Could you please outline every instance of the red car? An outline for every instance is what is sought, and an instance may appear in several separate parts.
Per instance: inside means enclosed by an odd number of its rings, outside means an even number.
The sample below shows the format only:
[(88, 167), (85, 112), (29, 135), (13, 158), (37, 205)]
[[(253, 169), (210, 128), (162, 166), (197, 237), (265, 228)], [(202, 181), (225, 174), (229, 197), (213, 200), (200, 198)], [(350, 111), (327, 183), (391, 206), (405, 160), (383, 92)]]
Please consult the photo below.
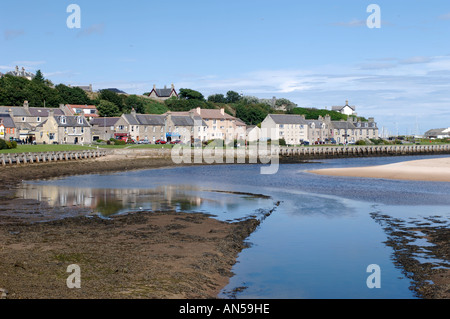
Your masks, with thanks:
[(167, 142), (163, 140), (158, 140), (154, 143), (157, 144), (166, 144)]
[(170, 144), (181, 144), (183, 143), (179, 140), (174, 141), (170, 142)]

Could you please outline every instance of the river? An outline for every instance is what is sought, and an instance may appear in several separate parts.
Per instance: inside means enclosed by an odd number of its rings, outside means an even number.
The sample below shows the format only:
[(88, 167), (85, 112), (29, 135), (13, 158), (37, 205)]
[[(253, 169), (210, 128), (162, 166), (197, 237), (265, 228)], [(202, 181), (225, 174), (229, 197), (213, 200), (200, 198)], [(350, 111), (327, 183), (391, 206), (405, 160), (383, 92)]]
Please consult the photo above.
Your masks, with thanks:
[[(242, 251), (233, 269), (234, 275), (218, 297), (223, 298), (283, 298), (287, 299), (312, 298), (375, 298), (392, 299), (417, 298), (410, 288), (411, 282), (393, 262), (393, 250), (385, 244), (387, 235), (373, 217), (374, 213), (408, 220), (433, 216), (447, 223), (450, 219), (450, 183), (425, 182), (322, 176), (311, 174), (306, 171), (320, 168), (365, 166), (389, 164), (402, 161), (430, 158), (434, 156), (411, 156), (407, 157), (390, 157), (319, 160), (300, 164), (281, 164), (278, 173), (273, 175), (260, 175), (260, 165), (213, 165), (130, 171), (120, 173), (77, 176), (33, 182), (24, 182), (18, 193), (20, 198), (37, 199), (53, 206), (85, 214), (97, 214), (103, 218), (132, 211), (173, 210), (211, 214), (213, 218), (232, 222), (244, 218), (253, 217), (261, 219), (261, 225), (248, 239), (248, 247)], [(372, 274), (368, 269), (369, 265), (377, 265), (379, 288), (369, 288), (368, 279)], [(442, 266), (442, 261), (437, 259), (436, 264)]]

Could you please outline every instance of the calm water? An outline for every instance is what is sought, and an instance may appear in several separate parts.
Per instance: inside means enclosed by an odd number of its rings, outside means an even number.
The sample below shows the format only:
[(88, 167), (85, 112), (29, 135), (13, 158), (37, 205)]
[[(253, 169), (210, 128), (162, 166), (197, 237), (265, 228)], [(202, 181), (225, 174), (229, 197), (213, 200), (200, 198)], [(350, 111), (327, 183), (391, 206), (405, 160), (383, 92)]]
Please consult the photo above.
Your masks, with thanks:
[[(397, 181), (321, 176), (310, 174), (305, 171), (319, 168), (378, 165), (432, 157), (399, 157), (321, 160), (314, 163), (281, 165), (278, 173), (274, 175), (260, 175), (258, 165), (236, 165), (189, 167), (136, 171), (115, 174), (80, 176), (24, 184), (18, 192), (20, 197), (38, 199), (52, 206), (65, 207), (69, 210), (89, 214), (94, 213), (106, 218), (114, 214), (122, 214), (130, 211), (171, 210), (208, 213), (221, 220), (233, 221), (250, 216), (261, 218), (264, 213), (276, 207), (274, 211), (248, 239), (250, 247), (242, 251), (233, 270), (235, 275), (219, 297), (254, 298), (415, 298), (409, 289), (410, 281), (394, 265), (392, 259), (392, 249), (383, 244), (387, 237), (380, 225), (371, 218), (370, 213), (377, 212), (400, 218), (421, 218), (429, 216), (439, 216), (448, 221), (450, 217), (450, 183)], [(366, 271), (369, 264), (378, 264), (381, 269), (381, 288), (368, 289), (366, 282), (369, 275)], [(237, 294), (230, 294), (232, 289), (242, 287)], [(247, 193), (267, 196), (254, 196)]]

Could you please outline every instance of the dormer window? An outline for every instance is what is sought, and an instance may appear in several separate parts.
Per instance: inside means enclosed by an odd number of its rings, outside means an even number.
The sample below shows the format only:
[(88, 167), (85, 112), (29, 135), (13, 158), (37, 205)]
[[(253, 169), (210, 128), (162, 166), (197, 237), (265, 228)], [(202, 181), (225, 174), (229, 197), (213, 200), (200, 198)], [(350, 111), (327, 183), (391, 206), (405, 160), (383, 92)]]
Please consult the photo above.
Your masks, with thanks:
[(83, 124), (83, 120), (82, 117), (77, 117), (77, 123), (81, 125)]
[(61, 116), (60, 120), (61, 124), (66, 124), (67, 122), (66, 117), (65, 116)]

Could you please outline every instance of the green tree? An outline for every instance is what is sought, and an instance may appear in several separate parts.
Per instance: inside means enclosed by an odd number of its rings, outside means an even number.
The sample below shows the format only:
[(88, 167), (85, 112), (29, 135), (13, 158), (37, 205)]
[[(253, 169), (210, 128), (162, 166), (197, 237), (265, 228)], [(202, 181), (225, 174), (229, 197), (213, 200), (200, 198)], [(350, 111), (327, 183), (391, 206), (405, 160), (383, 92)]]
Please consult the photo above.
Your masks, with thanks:
[(105, 100), (101, 100), (97, 106), (98, 111), (101, 117), (112, 117), (119, 116), (121, 112), (117, 105), (109, 101)]
[(214, 103), (225, 103), (227, 102), (225, 96), (222, 94), (215, 94), (208, 97), (208, 101)]
[(38, 82), (39, 83), (44, 84), (45, 80), (45, 79), (41, 71), (42, 70), (37, 70), (36, 74), (35, 75), (35, 76), (32, 81)]
[(128, 113), (129, 112), (134, 108), (136, 112), (142, 114), (146, 113), (146, 109), (144, 100), (136, 95), (131, 95), (126, 98), (125, 102), (125, 106), (122, 110)]
[(101, 101), (103, 100), (108, 101), (114, 104), (118, 107), (119, 111), (126, 110), (125, 106), (124, 99), (126, 99), (126, 96), (122, 96), (115, 92), (108, 90), (101, 90), (98, 98), (100, 102)]
[(285, 107), (287, 111), (289, 111), (298, 106), (296, 104), (289, 100), (285, 98), (280, 98), (282, 99), (277, 99), (275, 105), (280, 107), (283, 106)]
[(236, 103), (240, 101), (241, 99), (241, 98), (240, 94), (234, 91), (228, 91), (226, 95), (226, 102), (229, 103)]
[(64, 104), (73, 104), (82, 105), (91, 104), (92, 102), (87, 95), (85, 91), (78, 87), (69, 87), (63, 84), (58, 84), (55, 88), (58, 92)]
[(191, 100), (198, 100), (203, 101), (205, 100), (204, 96), (200, 92), (190, 89), (186, 89), (182, 88), (179, 92), (179, 97), (180, 99)]

